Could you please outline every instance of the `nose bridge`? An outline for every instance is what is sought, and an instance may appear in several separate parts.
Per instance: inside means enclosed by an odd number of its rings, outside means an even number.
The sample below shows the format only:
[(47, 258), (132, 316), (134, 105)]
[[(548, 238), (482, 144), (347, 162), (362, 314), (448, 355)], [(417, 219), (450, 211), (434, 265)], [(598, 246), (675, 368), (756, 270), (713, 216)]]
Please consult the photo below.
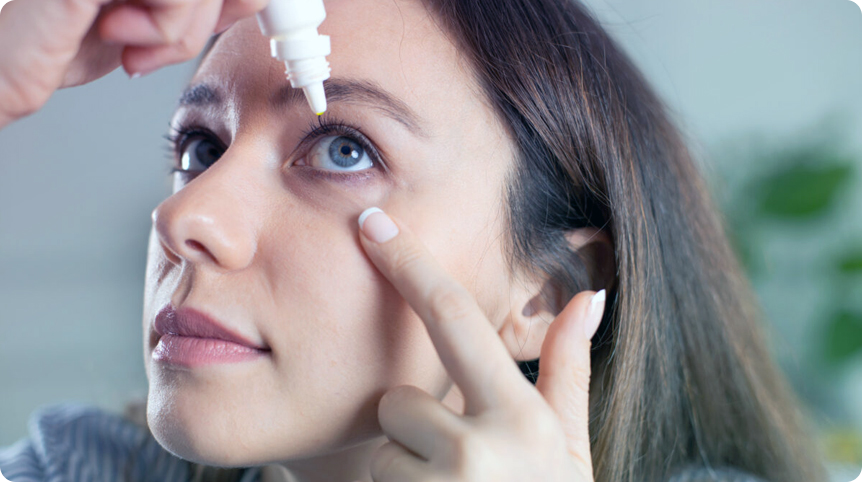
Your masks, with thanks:
[(243, 186), (253, 182), (252, 176), (244, 175), (228, 163), (224, 155), (219, 161), (157, 206), (152, 213), (152, 219), (157, 233), (169, 257), (175, 256), (189, 262), (204, 264), (211, 263), (222, 269), (237, 270), (247, 267), (253, 260), (257, 247), (257, 229), (253, 224), (256, 218), (247, 214), (254, 209), (249, 193), (258, 192), (250, 186)]

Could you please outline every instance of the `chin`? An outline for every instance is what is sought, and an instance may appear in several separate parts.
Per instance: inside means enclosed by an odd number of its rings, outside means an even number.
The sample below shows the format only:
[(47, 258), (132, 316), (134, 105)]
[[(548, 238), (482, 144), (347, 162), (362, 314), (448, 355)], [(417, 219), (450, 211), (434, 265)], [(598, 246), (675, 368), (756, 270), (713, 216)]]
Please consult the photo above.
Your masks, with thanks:
[[(339, 424), (326, 424), (322, 426), (286, 405), (273, 407), (250, 405), (248, 398), (242, 397), (234, 399), (223, 390), (209, 391), (176, 383), (159, 384), (158, 374), (150, 387), (147, 405), (147, 422), (155, 439), (165, 450), (182, 459), (199, 464), (224, 468), (257, 466), (310, 457), (344, 448), (344, 441), (340, 437), (347, 428)], [(371, 434), (363, 434), (362, 442)], [(268, 410), (280, 411), (275, 414)]]
[(242, 467), (255, 465), (253, 452), (246, 442), (246, 434), (242, 431), (249, 428), (237, 422), (236, 414), (223, 407), (199, 403), (194, 397), (188, 398), (171, 388), (155, 388), (151, 385), (147, 405), (147, 422), (156, 441), (169, 452), (178, 457), (195, 463), (219, 467)]
[(259, 421), (265, 418), (254, 414), (261, 408), (250, 402), (248, 393), (258, 393), (257, 400), (271, 398), (267, 392), (261, 393), (258, 387), (267, 386), (266, 381), (269, 374), (260, 363), (240, 363), (187, 368), (157, 362), (147, 358), (149, 389), (147, 403), (147, 422), (154, 437), (161, 446), (174, 455), (188, 461), (219, 467), (242, 467), (254, 465), (261, 439)]

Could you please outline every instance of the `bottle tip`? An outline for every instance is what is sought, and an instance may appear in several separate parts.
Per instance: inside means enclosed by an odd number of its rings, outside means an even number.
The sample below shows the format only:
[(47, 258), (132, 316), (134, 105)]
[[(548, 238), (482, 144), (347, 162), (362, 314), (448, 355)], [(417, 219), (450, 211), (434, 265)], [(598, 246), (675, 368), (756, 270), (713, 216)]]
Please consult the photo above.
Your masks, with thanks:
[(323, 115), (324, 112), (320, 112), (316, 113), (317, 116), (319, 116)]
[(322, 80), (302, 87), (302, 89), (309, 104), (313, 112), (317, 114), (318, 116), (323, 114), (327, 110), (327, 105), (325, 93)]

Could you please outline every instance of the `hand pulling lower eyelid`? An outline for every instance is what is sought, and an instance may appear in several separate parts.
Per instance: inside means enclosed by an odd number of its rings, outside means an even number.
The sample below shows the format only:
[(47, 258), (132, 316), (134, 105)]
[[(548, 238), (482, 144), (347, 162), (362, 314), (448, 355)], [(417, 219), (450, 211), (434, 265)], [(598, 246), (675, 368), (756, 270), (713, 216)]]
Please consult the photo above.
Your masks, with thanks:
[(271, 0), (267, 7), (257, 14), (258, 24), (264, 36), (270, 37), (271, 55), (285, 63), (287, 77), (293, 88), (301, 88), (313, 112), (319, 116), (325, 112), (327, 107), (323, 81), (329, 78), (331, 69), (325, 57), (331, 53), (330, 36), (319, 35), (317, 29), (326, 17), (323, 0)]

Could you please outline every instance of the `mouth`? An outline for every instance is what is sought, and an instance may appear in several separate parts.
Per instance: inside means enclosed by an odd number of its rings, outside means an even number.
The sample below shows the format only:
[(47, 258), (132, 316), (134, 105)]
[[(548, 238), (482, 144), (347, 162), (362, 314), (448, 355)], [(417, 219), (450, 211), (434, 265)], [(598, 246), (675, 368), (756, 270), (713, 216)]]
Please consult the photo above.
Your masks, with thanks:
[(189, 307), (184, 307), (176, 310), (169, 303), (157, 314), (154, 324), (154, 330), (160, 337), (153, 353), (154, 360), (190, 367), (200, 365), (251, 360), (267, 354), (272, 350), (263, 343), (256, 343), (226, 328), (216, 320), (203, 312)]

